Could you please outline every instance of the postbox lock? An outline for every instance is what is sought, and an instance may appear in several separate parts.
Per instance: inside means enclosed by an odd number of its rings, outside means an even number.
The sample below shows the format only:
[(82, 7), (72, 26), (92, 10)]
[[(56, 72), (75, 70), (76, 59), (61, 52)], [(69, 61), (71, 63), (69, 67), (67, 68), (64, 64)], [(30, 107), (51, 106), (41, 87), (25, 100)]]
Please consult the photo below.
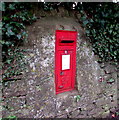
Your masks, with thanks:
[(59, 86), (60, 89), (64, 87), (65, 86)]
[(60, 75), (64, 75), (64, 72), (60, 72)]

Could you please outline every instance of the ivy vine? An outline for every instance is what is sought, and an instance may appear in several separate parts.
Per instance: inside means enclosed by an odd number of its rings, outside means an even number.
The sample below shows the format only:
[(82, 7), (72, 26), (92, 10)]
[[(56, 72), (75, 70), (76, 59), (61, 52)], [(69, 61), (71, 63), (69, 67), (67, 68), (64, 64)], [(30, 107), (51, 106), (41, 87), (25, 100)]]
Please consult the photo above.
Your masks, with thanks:
[(36, 19), (36, 17), (29, 11), (32, 9), (32, 5), (28, 3), (17, 2), (5, 3), (3, 2), (0, 8), (1, 8), (2, 12), (2, 21), (0, 25), (1, 25), (2, 29), (2, 40), (0, 40), (0, 42), (2, 45), (2, 73), (3, 79), (9, 78), (13, 76), (21, 74), (22, 72), (25, 68), (25, 62), (23, 61), (24, 55), (25, 50), (19, 48), (21, 47), (19, 47), (25, 40), (26, 42), (27, 38), (28, 35), (25, 28), (26, 28), (26, 25), (29, 25), (33, 23)]

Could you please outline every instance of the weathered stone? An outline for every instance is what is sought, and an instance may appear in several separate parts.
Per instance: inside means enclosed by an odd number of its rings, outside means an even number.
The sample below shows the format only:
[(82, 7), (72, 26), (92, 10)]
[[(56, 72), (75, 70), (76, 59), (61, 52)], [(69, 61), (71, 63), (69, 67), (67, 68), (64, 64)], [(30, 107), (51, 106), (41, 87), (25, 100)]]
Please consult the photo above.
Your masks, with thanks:
[(71, 113), (70, 117), (73, 118), (79, 117), (78, 116), (80, 112), (78, 111), (80, 110), (76, 110), (72, 112)]
[(51, 10), (51, 15), (53, 16), (57, 15), (57, 13), (56, 9), (52, 9), (54, 10)]
[(78, 14), (74, 14), (76, 15), (76, 19), (80, 20), (81, 16), (81, 14), (80, 13), (76, 13)]
[(105, 71), (106, 75), (107, 74), (115, 72), (115, 67), (113, 65), (109, 64), (107, 64), (105, 68), (104, 67)]
[(93, 109), (87, 113), (90, 115), (93, 115), (98, 116), (98, 114), (101, 114), (99, 113), (103, 111), (101, 107), (97, 107), (96, 109)]
[(28, 115), (29, 114), (29, 110), (27, 109), (22, 109), (22, 113), (25, 115)]
[(95, 109), (95, 105), (93, 104), (89, 104), (86, 108), (86, 110), (91, 111), (93, 109)]
[(26, 104), (26, 99), (24, 98), (12, 98), (8, 100), (10, 101), (9, 102), (8, 106), (9, 110), (12, 110), (17, 111), (23, 108), (23, 105)]
[(111, 107), (110, 110), (112, 112), (113, 112), (117, 109), (115, 107)]
[(109, 110), (105, 112), (103, 112), (101, 116), (103, 117), (101, 118), (105, 118), (109, 116), (110, 111)]
[(107, 101), (103, 98), (101, 98), (96, 101), (96, 105), (99, 106), (104, 105), (106, 102)]
[(104, 77), (104, 81), (106, 81), (110, 79), (111, 78), (111, 74), (105, 74)]
[(115, 72), (111, 74), (111, 76), (116, 82), (117, 80), (117, 72)]
[(63, 114), (63, 115), (56, 116), (56, 118), (67, 118), (67, 114)]
[(78, 118), (88, 118), (89, 116), (88, 117), (88, 112), (86, 111), (81, 111), (78, 116)]
[(108, 104), (104, 105), (103, 104), (102, 109), (104, 109), (106, 111), (110, 110), (109, 109), (109, 108)]
[(103, 64), (102, 62), (100, 65), (101, 68), (104, 68), (105, 66), (104, 62)]
[(62, 7), (58, 7), (59, 12), (57, 14), (58, 16), (63, 17), (69, 16), (69, 14), (67, 10), (63, 10), (65, 9)]

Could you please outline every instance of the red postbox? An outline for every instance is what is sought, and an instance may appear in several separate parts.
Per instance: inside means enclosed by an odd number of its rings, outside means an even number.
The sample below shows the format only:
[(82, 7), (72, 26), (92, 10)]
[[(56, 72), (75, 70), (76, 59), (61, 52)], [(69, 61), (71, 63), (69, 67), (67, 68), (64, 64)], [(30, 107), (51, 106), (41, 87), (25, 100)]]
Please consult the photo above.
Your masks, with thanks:
[(75, 84), (76, 68), (76, 47), (77, 33), (78, 32), (74, 31), (58, 30), (56, 30), (56, 34), (55, 49), (55, 82), (56, 94), (57, 94), (68, 91), (73, 90), (75, 88)]

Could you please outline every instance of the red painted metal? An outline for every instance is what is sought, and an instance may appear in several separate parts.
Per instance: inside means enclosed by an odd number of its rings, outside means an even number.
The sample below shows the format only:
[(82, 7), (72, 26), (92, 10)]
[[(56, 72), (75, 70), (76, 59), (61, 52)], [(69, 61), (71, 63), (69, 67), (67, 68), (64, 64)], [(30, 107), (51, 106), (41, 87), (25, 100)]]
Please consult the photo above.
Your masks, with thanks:
[[(75, 87), (76, 68), (76, 48), (77, 32), (75, 31), (57, 30), (56, 30), (56, 34), (55, 49), (55, 84), (56, 94), (57, 94), (68, 91), (73, 90)], [(68, 58), (70, 65), (69, 63), (69, 68), (66, 69), (62, 68), (62, 65), (64, 65), (63, 58), (61, 57), (65, 56), (63, 55), (68, 56), (69, 60)], [(65, 63), (67, 64), (66, 61)]]

